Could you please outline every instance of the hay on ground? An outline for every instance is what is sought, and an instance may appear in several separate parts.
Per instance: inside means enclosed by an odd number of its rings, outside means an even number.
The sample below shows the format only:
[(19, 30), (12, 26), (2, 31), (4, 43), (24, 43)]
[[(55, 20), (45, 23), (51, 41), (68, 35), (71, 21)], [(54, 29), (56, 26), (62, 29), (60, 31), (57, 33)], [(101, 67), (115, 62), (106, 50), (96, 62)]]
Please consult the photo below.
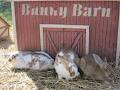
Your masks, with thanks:
[(13, 68), (11, 64), (8, 62), (7, 58), (3, 57), (0, 57), (0, 90), (31, 90), (108, 90), (119, 90), (120, 88), (120, 69), (117, 70), (117, 72), (118, 78), (116, 82), (112, 84), (112, 86), (107, 85), (102, 83), (97, 82), (97, 81), (83, 79), (82, 80), (80, 76), (71, 81), (62, 80), (58, 80), (57, 75), (55, 72), (55, 70), (41, 71), (43, 72), (33, 70), (29, 70), (23, 69), (25, 70), (11, 69)]

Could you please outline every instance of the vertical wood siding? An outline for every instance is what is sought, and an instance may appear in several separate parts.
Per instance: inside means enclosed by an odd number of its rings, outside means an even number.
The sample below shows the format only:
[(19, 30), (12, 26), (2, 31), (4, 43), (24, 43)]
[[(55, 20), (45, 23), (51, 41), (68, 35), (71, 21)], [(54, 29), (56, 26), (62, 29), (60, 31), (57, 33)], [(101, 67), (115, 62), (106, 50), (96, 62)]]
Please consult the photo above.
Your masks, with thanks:
[(85, 45), (86, 39), (85, 41), (86, 37), (85, 30), (76, 29), (72, 29), (68, 28), (70, 29), (66, 29), (60, 28), (62, 29), (54, 28), (47, 28), (45, 29), (44, 30), (44, 36), (43, 34), (44, 38), (44, 45), (45, 51), (51, 55), (51, 56), (55, 57), (56, 53), (62, 48), (64, 47), (65, 48), (71, 48), (76, 51), (77, 54), (78, 52), (79, 56), (81, 56), (85, 55)]
[[(116, 52), (117, 40), (118, 23), (118, 19), (119, 3), (117, 2), (95, 2), (89, 2), (71, 1), (70, 2), (64, 1), (49, 2), (39, 1), (40, 2), (34, 1), (26, 1), (21, 2), (15, 2), (15, 7), (16, 25), (17, 31), (18, 45), (18, 49), (21, 50), (40, 50), (40, 35), (39, 24), (61, 24), (80, 25), (89, 25), (90, 27), (90, 38), (89, 53), (96, 53), (103, 57), (107, 56), (110, 62), (111, 61), (115, 61)], [(71, 13), (72, 12), (68, 12), (68, 16), (66, 18), (62, 18), (59, 16), (42, 16), (38, 15), (38, 16), (31, 15), (25, 16), (21, 15), (21, 6), (23, 3), (27, 3), (31, 5), (32, 7), (37, 6), (45, 6), (50, 7), (50, 6), (58, 8), (56, 7), (61, 6), (66, 6), (68, 7), (68, 11), (71, 11), (72, 9), (72, 4), (76, 4), (75, 3), (83, 5), (83, 7), (87, 6), (88, 7), (94, 7), (94, 8), (99, 6), (101, 7), (110, 8), (111, 10), (111, 16), (109, 17), (102, 17), (99, 15), (96, 17), (91, 16), (89, 17), (80, 16), (76, 17), (70, 17)], [(53, 38), (57, 40), (56, 41), (55, 43), (58, 43), (60, 40), (62, 44), (62, 41), (58, 38)], [(70, 36), (68, 36), (69, 37), (73, 36), (71, 32)], [(52, 32), (53, 36), (54, 36), (55, 32)], [(60, 31), (58, 34), (58, 37), (59, 37), (59, 33), (61, 33)], [(46, 45), (46, 47), (50, 47), (48, 46)], [(67, 37), (67, 35), (66, 34), (66, 39)], [(59, 31), (59, 29), (57, 30)]]

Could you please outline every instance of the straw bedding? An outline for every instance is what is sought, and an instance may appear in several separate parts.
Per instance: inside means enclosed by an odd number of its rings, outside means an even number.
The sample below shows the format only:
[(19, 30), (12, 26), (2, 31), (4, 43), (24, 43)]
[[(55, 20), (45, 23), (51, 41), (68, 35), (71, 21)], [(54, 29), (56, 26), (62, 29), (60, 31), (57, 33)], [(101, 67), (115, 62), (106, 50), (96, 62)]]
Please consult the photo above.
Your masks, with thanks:
[(115, 82), (110, 86), (106, 84), (100, 83), (100, 82), (88, 79), (81, 78), (80, 76), (71, 81), (62, 80), (58, 80), (57, 75), (55, 72), (55, 70), (51, 70), (43, 71), (42, 72), (38, 70), (33, 70), (21, 69), (23, 70), (14, 69), (12, 65), (8, 62), (8, 58), (1, 56), (0, 57), (0, 90), (107, 90), (105, 89), (112, 90), (119, 90), (120, 88), (120, 68), (116, 69), (117, 74), (117, 78), (116, 82)]
[[(83, 78), (80, 76), (71, 81), (62, 80), (58, 80), (57, 75), (55, 72), (55, 70), (41, 71), (43, 72), (32, 70), (28, 70), (24, 69), (24, 70), (13, 69), (13, 65), (8, 62), (8, 58), (9, 57), (0, 55), (0, 90), (120, 90), (120, 66), (117, 70), (116, 68), (117, 80), (110, 86), (106, 84), (101, 83), (97, 81), (92, 80)], [(6, 52), (5, 53), (8, 51), (11, 52), (16, 49), (13, 42), (12, 44), (8, 38), (8, 41), (4, 41), (0, 43), (0, 53), (4, 54), (2, 53)]]

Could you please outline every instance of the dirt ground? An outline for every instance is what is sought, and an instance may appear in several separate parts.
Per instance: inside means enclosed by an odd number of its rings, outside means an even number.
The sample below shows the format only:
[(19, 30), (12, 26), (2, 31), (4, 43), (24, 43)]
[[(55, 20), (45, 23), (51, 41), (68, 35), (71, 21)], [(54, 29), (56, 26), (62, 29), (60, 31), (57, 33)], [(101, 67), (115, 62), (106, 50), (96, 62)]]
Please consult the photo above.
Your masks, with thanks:
[(0, 41), (0, 90), (120, 90), (120, 68), (116, 69), (117, 79), (112, 85), (109, 85), (105, 84), (95, 81), (91, 80), (87, 80), (80, 77), (80, 76), (71, 81), (62, 80), (58, 80), (57, 75), (54, 70), (42, 71), (43, 72), (32, 70), (17, 70), (13, 68), (14, 66), (10, 63), (8, 61), (8, 56), (3, 56), (2, 54), (9, 52), (12, 52), (16, 50), (14, 42), (9, 36), (6, 40)]

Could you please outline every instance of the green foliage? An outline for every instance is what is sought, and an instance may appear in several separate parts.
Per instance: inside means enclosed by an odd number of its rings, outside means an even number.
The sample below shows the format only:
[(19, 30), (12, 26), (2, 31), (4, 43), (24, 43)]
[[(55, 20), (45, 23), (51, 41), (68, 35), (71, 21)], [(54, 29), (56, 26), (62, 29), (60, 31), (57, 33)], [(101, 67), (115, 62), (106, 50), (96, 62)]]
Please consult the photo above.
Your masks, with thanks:
[(11, 7), (11, 3), (7, 1), (3, 0), (0, 0), (0, 16), (6, 20), (9, 24), (12, 24), (12, 18)]

